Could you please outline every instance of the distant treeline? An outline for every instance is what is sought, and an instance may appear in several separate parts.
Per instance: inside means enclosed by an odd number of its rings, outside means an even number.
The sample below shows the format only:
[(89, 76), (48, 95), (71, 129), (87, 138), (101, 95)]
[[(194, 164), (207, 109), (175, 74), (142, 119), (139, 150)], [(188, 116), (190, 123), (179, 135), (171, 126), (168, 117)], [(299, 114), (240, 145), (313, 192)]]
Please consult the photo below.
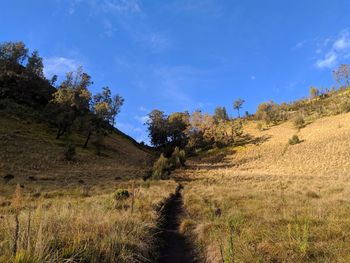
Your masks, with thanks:
[(276, 125), (287, 120), (294, 119), (296, 127), (300, 127), (300, 123), (305, 123), (304, 118), (309, 120), (329, 115), (350, 112), (350, 98), (349, 87), (350, 67), (346, 64), (342, 64), (332, 72), (338, 87), (324, 88), (317, 88), (312, 86), (310, 89), (310, 97), (294, 101), (290, 103), (283, 103), (279, 104), (271, 101), (261, 103), (254, 114), (249, 114), (246, 110), (244, 116), (240, 117), (240, 111), (245, 101), (240, 98), (233, 102), (233, 109), (238, 111), (238, 118), (229, 118), (225, 107), (217, 107), (213, 116), (207, 113), (203, 114), (199, 109), (191, 114), (187, 111), (183, 112), (178, 112), (167, 115), (162, 110), (154, 110), (149, 114), (147, 124), (151, 142), (154, 146), (164, 150), (165, 153), (170, 153), (176, 146), (185, 149), (189, 152), (193, 152), (204, 149), (234, 145), (241, 137), (243, 133), (242, 124), (247, 120), (253, 120), (257, 122), (258, 129), (267, 128), (272, 125)]

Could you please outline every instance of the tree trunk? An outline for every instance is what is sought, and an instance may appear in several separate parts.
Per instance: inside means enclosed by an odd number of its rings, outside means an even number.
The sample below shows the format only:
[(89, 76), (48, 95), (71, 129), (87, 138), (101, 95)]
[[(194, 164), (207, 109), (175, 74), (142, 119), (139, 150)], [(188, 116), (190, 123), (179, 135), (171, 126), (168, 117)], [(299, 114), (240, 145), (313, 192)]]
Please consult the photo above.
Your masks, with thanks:
[(61, 133), (61, 128), (59, 128), (57, 133), (56, 137), (57, 141), (60, 137)]
[(89, 131), (89, 132), (86, 139), (84, 144), (83, 147), (83, 148), (87, 148), (88, 143), (91, 136), (91, 131)]

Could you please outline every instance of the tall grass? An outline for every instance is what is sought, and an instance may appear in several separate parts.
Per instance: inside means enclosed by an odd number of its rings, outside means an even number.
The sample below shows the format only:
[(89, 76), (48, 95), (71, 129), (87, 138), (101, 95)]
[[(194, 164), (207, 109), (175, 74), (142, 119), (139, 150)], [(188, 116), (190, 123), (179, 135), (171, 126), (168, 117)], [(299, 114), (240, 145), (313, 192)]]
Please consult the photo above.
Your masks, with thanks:
[[(135, 197), (118, 201), (126, 204), (121, 208), (115, 209), (115, 199), (113, 191), (96, 194), (90, 197), (84, 197), (60, 196), (48, 199), (44, 197), (33, 200), (27, 196), (23, 203), (23, 208), (18, 215), (18, 224), (13, 218), (14, 214), (13, 209), (4, 208), (0, 209), (2, 216), (0, 227), (0, 262), (128, 262), (147, 262), (151, 260), (154, 249), (154, 231), (156, 226), (157, 214), (154, 209), (157, 203), (174, 191), (175, 183), (164, 181), (162, 182), (154, 182), (145, 187), (139, 182), (128, 185)], [(16, 244), (16, 251), (12, 249)]]

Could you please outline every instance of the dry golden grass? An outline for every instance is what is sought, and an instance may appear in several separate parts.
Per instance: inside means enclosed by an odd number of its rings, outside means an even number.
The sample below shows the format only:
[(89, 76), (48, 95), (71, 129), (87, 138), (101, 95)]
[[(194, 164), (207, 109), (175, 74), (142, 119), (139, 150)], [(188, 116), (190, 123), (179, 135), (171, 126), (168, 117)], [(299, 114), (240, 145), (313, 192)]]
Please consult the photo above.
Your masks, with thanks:
[[(181, 231), (195, 239), (198, 248), (209, 262), (350, 262), (350, 234), (349, 230), (350, 198), (349, 154), (350, 144), (350, 113), (317, 120), (299, 131), (289, 122), (261, 131), (256, 130), (256, 123), (247, 123), (245, 131), (256, 137), (263, 137), (267, 139), (259, 144), (252, 144), (234, 149), (234, 154), (227, 156), (223, 162), (205, 162), (205, 157), (199, 162), (190, 162), (186, 171), (177, 172), (177, 175), (187, 180), (184, 192), (184, 205), (188, 214), (182, 224)], [(288, 145), (288, 139), (297, 133), (302, 142), (295, 145)]]
[[(67, 187), (75, 185), (82, 181), (89, 185), (95, 185), (102, 186), (116, 180), (127, 180), (144, 176), (150, 168), (154, 157), (148, 151), (137, 147), (126, 138), (117, 134), (109, 135), (105, 141), (106, 148), (102, 150), (103, 156), (97, 156), (92, 145), (87, 149), (81, 149), (85, 138), (72, 134), (67, 138), (60, 140), (55, 140), (55, 131), (48, 128), (46, 124), (31, 123), (11, 117), (0, 117), (0, 177), (10, 174), (15, 177), (10, 183), (11, 185), (22, 184), (28, 187), (39, 186), (44, 189), (55, 189), (58, 187)], [(62, 160), (62, 155), (64, 148), (67, 143), (73, 143), (77, 145), (76, 150), (77, 153), (74, 162), (67, 162)], [(2, 192), (9, 188), (2, 189), (2, 184), (0, 184), (0, 194), (8, 195), (12, 192)]]
[[(106, 139), (102, 156), (97, 156), (92, 145), (86, 150), (78, 146), (83, 144), (84, 137), (73, 134), (61, 140), (55, 140), (55, 131), (49, 129), (47, 125), (1, 116), (0, 121), (0, 262), (32, 263), (41, 262), (149, 262), (155, 251), (155, 234), (158, 215), (155, 209), (158, 203), (175, 191), (176, 185), (174, 181), (144, 182), (140, 179), (151, 169), (153, 157), (147, 150), (136, 146), (125, 137), (117, 134), (109, 135)], [(63, 161), (61, 157), (66, 143), (75, 143), (77, 153), (74, 162)], [(134, 198), (116, 201), (114, 196), (116, 189), (127, 189), (130, 193), (135, 192)], [(21, 198), (12, 198), (17, 185), (21, 185)], [(11, 175), (15, 177), (8, 181), (4, 180), (5, 175)], [(21, 204), (21, 210), (15, 207), (18, 200)], [(19, 225), (18, 235), (16, 230)]]
[[(151, 259), (152, 252), (154, 252), (155, 232), (158, 215), (155, 210), (156, 205), (174, 191), (176, 184), (172, 181), (148, 182), (136, 181), (134, 191), (135, 195), (133, 212), (131, 212), (132, 198), (116, 201), (114, 197), (115, 190), (119, 188), (127, 189), (132, 193), (132, 183), (111, 184), (105, 189), (93, 188), (88, 191), (83, 186), (72, 189), (57, 190), (53, 192), (41, 192), (40, 196), (23, 188), (23, 207), (19, 216), (19, 234), (17, 255), (13, 258), (13, 252), (15, 229), (15, 211), (10, 203), (11, 199), (2, 197), (0, 211), (0, 262), (146, 262)], [(28, 261), (22, 261), (25, 257)]]

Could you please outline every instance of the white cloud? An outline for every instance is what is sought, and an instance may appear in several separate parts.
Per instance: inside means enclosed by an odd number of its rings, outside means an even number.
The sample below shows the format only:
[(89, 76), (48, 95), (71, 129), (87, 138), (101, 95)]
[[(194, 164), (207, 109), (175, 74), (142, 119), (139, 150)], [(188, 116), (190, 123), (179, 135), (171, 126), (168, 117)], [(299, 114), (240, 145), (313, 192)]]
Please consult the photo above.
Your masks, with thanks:
[(299, 42), (295, 45), (296, 46), (294, 47), (299, 49), (303, 47), (307, 42), (307, 40), (304, 40)]
[(328, 52), (323, 59), (320, 59), (316, 61), (316, 66), (319, 68), (331, 68), (335, 66), (337, 62), (338, 58), (338, 55), (334, 52)]
[(114, 33), (116, 30), (116, 29), (110, 21), (106, 20), (103, 23), (104, 30), (104, 34), (108, 37), (112, 37)]
[(148, 112), (150, 111), (146, 108), (142, 106), (140, 106), (139, 109), (141, 112)]
[(182, 104), (187, 105), (191, 104), (193, 102), (191, 97), (187, 94), (186, 90), (189, 90), (193, 86), (197, 86), (193, 83), (197, 83), (198, 80), (203, 71), (197, 69), (190, 66), (175, 66), (171, 67), (162, 67), (154, 69), (153, 73), (159, 84), (160, 94), (165, 98), (174, 102)]
[(316, 49), (316, 53), (321, 55), (321, 58), (317, 59), (316, 64), (315, 62), (316, 67), (321, 68), (333, 68), (343, 60), (349, 58), (350, 54), (350, 31), (347, 29), (341, 32), (335, 39), (331, 39), (327, 38), (327, 39), (323, 41), (323, 45), (326, 49), (326, 52), (321, 52), (324, 51), (320, 48)]
[(140, 3), (138, 0), (104, 0), (103, 6), (103, 10), (106, 12), (114, 12), (133, 13), (137, 13), (141, 12), (141, 8)]
[(134, 117), (140, 124), (145, 124), (149, 119), (148, 115), (142, 116), (138, 116), (138, 115)]
[(68, 72), (76, 70), (80, 65), (76, 60), (63, 57), (51, 57), (47, 58), (44, 58), (44, 73), (46, 77), (50, 77), (54, 75), (63, 75)]

